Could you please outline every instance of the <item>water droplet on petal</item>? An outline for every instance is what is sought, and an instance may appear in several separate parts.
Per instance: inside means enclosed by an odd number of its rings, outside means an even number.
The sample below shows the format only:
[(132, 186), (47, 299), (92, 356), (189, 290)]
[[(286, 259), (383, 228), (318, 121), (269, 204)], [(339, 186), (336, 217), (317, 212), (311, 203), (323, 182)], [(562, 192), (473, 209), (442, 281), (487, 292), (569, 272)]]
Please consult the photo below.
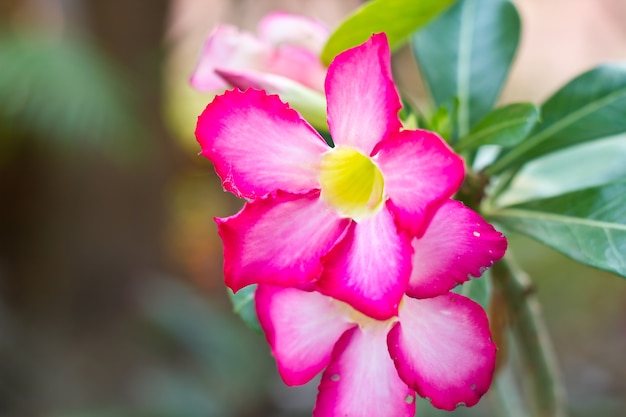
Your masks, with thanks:
[(407, 395), (404, 399), (404, 401), (408, 404), (412, 404), (414, 401), (414, 396), (412, 395)]
[(473, 383), (470, 387), (471, 390), (475, 390), (476, 389), (476, 385), (474, 384)]
[(333, 374), (330, 378), (331, 381), (336, 382), (340, 380), (340, 375), (338, 374)]
[(481, 232), (475, 231), (474, 230), (473, 235), (476, 237), (480, 237), (481, 234), (479, 233)]

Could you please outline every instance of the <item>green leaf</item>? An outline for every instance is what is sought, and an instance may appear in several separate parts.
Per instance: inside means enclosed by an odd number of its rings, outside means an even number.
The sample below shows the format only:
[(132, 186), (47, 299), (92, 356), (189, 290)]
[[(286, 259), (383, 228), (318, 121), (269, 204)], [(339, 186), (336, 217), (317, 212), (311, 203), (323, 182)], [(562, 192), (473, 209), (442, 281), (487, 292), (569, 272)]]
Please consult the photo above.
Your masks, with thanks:
[(457, 132), (459, 138), (467, 135), (472, 127), (492, 109), (499, 95), (518, 46), (520, 31), (520, 20), (516, 8), (509, 0), (460, 0), (455, 5), (413, 36), (413, 50), (423, 76), (437, 108), (444, 106), (450, 107), (454, 99), (458, 98), (459, 102)]
[(31, 35), (11, 35), (0, 32), (0, 67), (2, 71), (0, 78), (0, 124), (5, 124), (15, 129), (34, 133), (41, 137), (74, 146), (76, 142), (84, 143), (88, 141), (104, 149), (111, 150), (111, 141), (124, 146), (125, 151), (137, 135), (137, 128), (127, 92), (128, 88), (110, 64), (90, 44), (68, 39), (52, 39)]
[(327, 66), (336, 55), (350, 48), (365, 42), (372, 34), (383, 32), (387, 34), (391, 48), (396, 49), (417, 29), (425, 24), (456, 0), (373, 0), (360, 7), (341, 24), (329, 38), (321, 55), (322, 60)]
[(509, 231), (522, 233), (547, 245), (584, 264), (616, 273), (626, 278), (626, 179), (618, 181), (565, 194), (558, 196), (498, 209), (486, 214), (492, 220), (497, 222)]
[(469, 135), (461, 139), (455, 148), (458, 152), (475, 149), (483, 145), (498, 145), (504, 147), (511, 147), (518, 144), (526, 137), (537, 122), (539, 118), (539, 110), (533, 103), (516, 103), (495, 109), (484, 118), (471, 130)]
[(466, 296), (479, 304), (486, 310), (488, 308), (491, 295), (492, 286), (487, 271), (481, 278), (474, 278), (454, 288), (452, 291), (458, 294)]
[(497, 173), (513, 165), (520, 165), (530, 160), (573, 145), (621, 133), (626, 131), (626, 65), (623, 63), (601, 66), (582, 74), (560, 89), (541, 106), (542, 122), (536, 126), (529, 138), (496, 161), (486, 172)]
[(257, 331), (259, 333), (263, 333), (257, 317), (255, 306), (255, 297), (256, 285), (250, 285), (243, 288), (236, 293), (233, 293), (232, 290), (228, 289), (228, 293), (233, 306), (234, 312), (239, 315), (246, 325), (253, 330)]
[[(568, 148), (529, 162), (515, 175), (509, 186), (502, 189), (501, 195), (497, 199), (497, 206), (507, 206), (527, 201), (550, 197), (582, 189), (600, 185), (626, 177), (626, 134), (589, 142)], [(495, 197), (492, 192), (489, 197)]]

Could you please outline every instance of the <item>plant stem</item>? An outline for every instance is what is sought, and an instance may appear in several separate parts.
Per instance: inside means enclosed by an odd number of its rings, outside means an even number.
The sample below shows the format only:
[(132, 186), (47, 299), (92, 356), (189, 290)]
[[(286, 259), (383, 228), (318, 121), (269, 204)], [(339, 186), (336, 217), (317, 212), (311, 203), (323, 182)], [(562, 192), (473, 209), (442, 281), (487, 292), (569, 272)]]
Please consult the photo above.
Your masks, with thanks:
[(494, 282), (501, 292), (505, 299), (510, 328), (515, 338), (522, 364), (527, 373), (530, 389), (534, 405), (533, 415), (539, 417), (563, 417), (567, 415), (565, 407), (565, 393), (552, 345), (541, 313), (539, 304), (529, 277), (517, 267), (507, 255), (503, 260), (495, 264), (491, 270)]

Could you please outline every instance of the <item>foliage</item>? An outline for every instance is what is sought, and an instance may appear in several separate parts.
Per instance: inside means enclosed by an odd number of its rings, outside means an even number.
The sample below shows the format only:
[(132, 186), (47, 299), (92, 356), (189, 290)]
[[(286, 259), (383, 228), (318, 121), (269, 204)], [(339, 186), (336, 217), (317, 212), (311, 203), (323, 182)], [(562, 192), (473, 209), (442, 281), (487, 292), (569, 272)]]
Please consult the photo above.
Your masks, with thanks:
[(328, 65), (338, 53), (364, 42), (374, 33), (386, 32), (392, 49), (399, 46), (417, 29), (422, 26), (456, 0), (423, 0), (419, 1), (407, 0), (373, 0), (364, 5), (347, 18), (331, 36), (327, 42), (321, 56), (323, 62)]
[[(410, 39), (413, 51), (436, 111), (430, 120), (406, 105), (403, 111), (415, 119), (426, 122), (426, 127), (439, 132), (473, 166), (476, 157), (488, 147), (493, 151), (479, 171), (468, 173), (469, 194), (460, 193), (458, 197), (509, 232), (527, 235), (584, 264), (603, 269), (625, 277), (626, 229), (626, 182), (608, 175), (605, 182), (583, 189), (567, 181), (557, 183), (561, 190), (553, 190), (551, 198), (533, 198), (520, 204), (500, 204), (499, 196), (507, 193), (519, 173), (548, 154), (559, 153), (567, 148), (601, 139), (626, 132), (626, 67), (625, 63), (600, 66), (577, 77), (561, 88), (540, 106), (530, 103), (516, 103), (495, 107), (517, 50), (521, 28), (518, 12), (510, 0), (459, 0), (449, 7), (452, 1), (373, 0), (355, 11), (329, 38), (321, 58), (327, 63), (338, 53), (363, 41), (373, 32), (386, 31), (393, 48)], [(237, 313), (253, 328), (257, 329), (252, 287), (231, 296)], [(484, 305), (488, 303), (490, 287), (484, 280), (473, 280), (457, 290)], [(626, 166), (626, 155), (622, 153), (613, 156)], [(558, 160), (554, 159), (553, 170), (561, 169)], [(478, 188), (470, 181), (479, 177)]]
[(65, 145), (88, 144), (110, 151), (122, 147), (126, 152), (137, 129), (124, 83), (121, 78), (101, 55), (87, 43), (76, 40), (47, 38), (35, 35), (0, 33), (0, 65), (2, 72), (0, 79), (0, 125), (4, 128), (37, 135)]

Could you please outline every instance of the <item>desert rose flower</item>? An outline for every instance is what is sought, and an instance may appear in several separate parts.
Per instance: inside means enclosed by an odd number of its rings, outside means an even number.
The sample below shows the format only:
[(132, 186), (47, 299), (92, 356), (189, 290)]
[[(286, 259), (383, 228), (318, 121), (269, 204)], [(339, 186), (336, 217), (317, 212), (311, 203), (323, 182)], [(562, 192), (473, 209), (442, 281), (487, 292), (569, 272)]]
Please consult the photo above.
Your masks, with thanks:
[(329, 66), (325, 89), (328, 106), (328, 122), (334, 146), (329, 146), (313, 128), (276, 96), (257, 90), (229, 91), (213, 100), (199, 117), (196, 132), (204, 156), (212, 161), (225, 189), (248, 201), (238, 215), (217, 221), (224, 244), (225, 282), (234, 291), (253, 283), (316, 288), (325, 294), (345, 301), (361, 312), (376, 319), (386, 319), (397, 315), (399, 303), (407, 289), (412, 271), (413, 238), (422, 236), (432, 215), (459, 188), (464, 176), (463, 161), (434, 133), (421, 130), (403, 130), (398, 115), (400, 100), (391, 77), (389, 45), (385, 34), (376, 34), (363, 44), (339, 54)]
[(223, 24), (217, 26), (208, 37), (190, 80), (191, 85), (198, 91), (217, 94), (232, 86), (242, 89), (253, 88), (260, 89), (279, 95), (302, 113), (308, 121), (319, 127), (326, 127), (325, 120), (324, 81), (327, 69), (320, 60), (319, 56), (330, 33), (325, 25), (309, 17), (279, 12), (275, 12), (267, 15), (259, 22), (257, 35), (245, 31), (241, 31), (235, 26)]
[(431, 401), (435, 407), (451, 411), (460, 404), (473, 406), (489, 388), (494, 371), (496, 347), (491, 339), (487, 317), (482, 307), (464, 296), (448, 292), (428, 299), (403, 298), (397, 315), (385, 320), (375, 320), (360, 313), (344, 303), (318, 293), (260, 284), (256, 291), (256, 305), (258, 317), (276, 361), (280, 375), (288, 386), (304, 384), (323, 371), (313, 417), (353, 416), (358, 417), (413, 417), (415, 412), (415, 392)]

